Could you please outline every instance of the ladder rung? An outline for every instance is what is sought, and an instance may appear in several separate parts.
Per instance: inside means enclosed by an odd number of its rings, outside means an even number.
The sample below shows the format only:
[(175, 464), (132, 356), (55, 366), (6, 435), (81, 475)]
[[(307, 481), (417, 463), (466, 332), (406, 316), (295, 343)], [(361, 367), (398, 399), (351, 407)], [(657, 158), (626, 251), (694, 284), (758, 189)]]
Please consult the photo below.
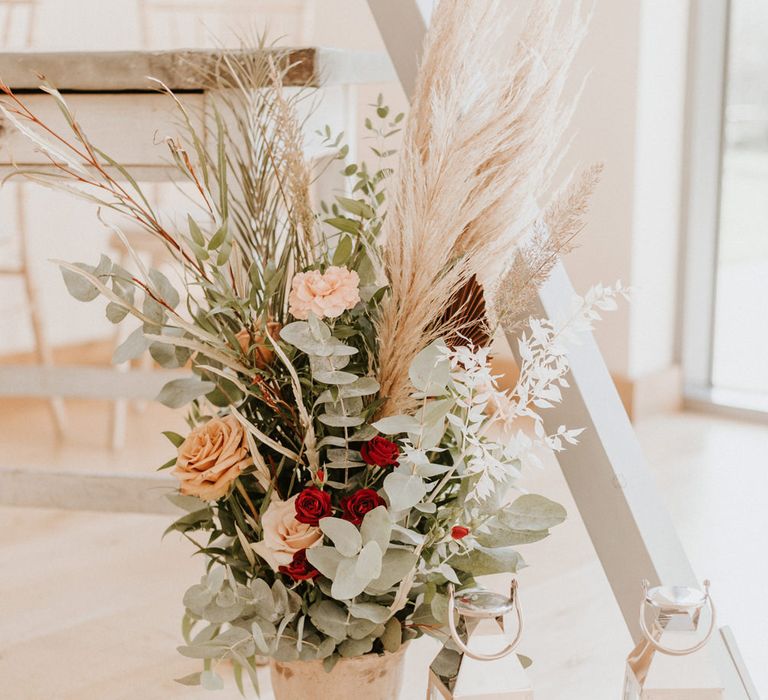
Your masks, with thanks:
[(45, 398), (53, 396), (69, 398), (114, 400), (123, 398), (131, 400), (146, 399), (150, 400), (155, 398), (164, 384), (173, 379), (185, 376), (184, 371), (166, 370), (137, 370), (119, 371), (113, 367), (87, 366), (0, 365), (0, 396), (11, 397), (36, 397)]
[(0, 468), (0, 506), (8, 506), (73, 510), (170, 514), (183, 514), (164, 497), (176, 491), (177, 483), (169, 474), (92, 473), (10, 468)]

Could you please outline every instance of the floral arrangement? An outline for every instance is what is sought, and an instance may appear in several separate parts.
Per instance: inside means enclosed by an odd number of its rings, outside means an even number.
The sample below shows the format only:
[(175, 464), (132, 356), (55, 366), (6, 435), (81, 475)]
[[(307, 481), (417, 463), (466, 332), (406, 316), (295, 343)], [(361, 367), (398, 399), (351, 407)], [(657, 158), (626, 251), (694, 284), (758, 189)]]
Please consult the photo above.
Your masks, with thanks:
[[(189, 434), (165, 433), (178, 452), (164, 465), (179, 482), (171, 500), (186, 512), (168, 528), (189, 538), (207, 560), (206, 574), (184, 594), (184, 655), (203, 660), (204, 669), (180, 681), (220, 688), (217, 664), (231, 661), (239, 685), (244, 671), (254, 681), (257, 655), (289, 660), (323, 659), (328, 669), (341, 657), (390, 652), (421, 633), (444, 634), (447, 617), (447, 585), (470, 586), (481, 575), (516, 571), (525, 564), (516, 547), (541, 540), (567, 515), (560, 505), (524, 490), (519, 479), (541, 449), (562, 450), (580, 431), (563, 426), (548, 434), (539, 412), (559, 401), (567, 380), (566, 329), (586, 327), (623, 292), (621, 286), (597, 287), (577, 303), (567, 323), (526, 318), (530, 298), (579, 230), (599, 168), (567, 182), (544, 204), (569, 109), (563, 106), (563, 80), (583, 30), (580, 18), (539, 7), (529, 19), (511, 57), (499, 61), (496, 50), (506, 25), (504, 3), (467, 3), (442, 1), (430, 30), (410, 115), (393, 115), (380, 97), (366, 125), (377, 167), (346, 162), (348, 151), (328, 128), (321, 136), (343, 162), (348, 191), (315, 211), (310, 198), (313, 175), (304, 159), (299, 104), (306, 93), (282, 87), (287, 61), (277, 49), (227, 53), (205, 74), (215, 92), (211, 114), (196, 116), (175, 95), (183, 136), (167, 140), (174, 167), (190, 185), (196, 202), (184, 227), (165, 224), (131, 174), (91, 142), (57, 90), (44, 86), (68, 118), (68, 135), (45, 124), (7, 87), (3, 112), (50, 160), (52, 170), (26, 173), (27, 177), (70, 191), (129, 217), (166, 244), (167, 270), (147, 269), (137, 254), (131, 272), (103, 255), (96, 265), (61, 262), (65, 283), (77, 300), (107, 299), (106, 316), (115, 324), (132, 317), (140, 323), (115, 353), (118, 362), (149, 352), (159, 365), (189, 373), (168, 383), (157, 398), (170, 407), (187, 406)], [(499, 326), (517, 341), (521, 370), (513, 388), (504, 388), (491, 366), (489, 343)], [(403, 129), (399, 152), (385, 144)]]

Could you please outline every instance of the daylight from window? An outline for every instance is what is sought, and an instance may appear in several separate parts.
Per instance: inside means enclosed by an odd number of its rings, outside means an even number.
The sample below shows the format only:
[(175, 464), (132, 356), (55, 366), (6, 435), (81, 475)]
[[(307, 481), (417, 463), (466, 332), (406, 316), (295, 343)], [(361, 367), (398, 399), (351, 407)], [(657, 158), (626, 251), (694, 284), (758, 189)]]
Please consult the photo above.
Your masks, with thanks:
[(721, 203), (712, 384), (717, 388), (768, 394), (768, 363), (765, 358), (768, 347), (768, 310), (764, 301), (768, 296), (768, 4), (763, 0), (732, 0), (721, 192)]

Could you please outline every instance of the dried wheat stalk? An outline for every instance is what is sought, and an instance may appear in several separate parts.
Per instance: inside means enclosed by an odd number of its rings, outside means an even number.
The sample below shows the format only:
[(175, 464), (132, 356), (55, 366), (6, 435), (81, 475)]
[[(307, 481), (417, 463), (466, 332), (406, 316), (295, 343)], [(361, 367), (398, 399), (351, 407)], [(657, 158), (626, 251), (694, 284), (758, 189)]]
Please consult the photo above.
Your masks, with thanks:
[(448, 320), (442, 316), (473, 275), (482, 279), (489, 266), (509, 255), (536, 217), (538, 196), (547, 190), (561, 154), (561, 140), (573, 107), (563, 104), (563, 89), (571, 61), (585, 30), (579, 6), (561, 13), (558, 3), (538, 3), (526, 20), (511, 60), (504, 60), (499, 50), (511, 25), (509, 3), (499, 0), (443, 0), (437, 8), (425, 43), (424, 56), (408, 121), (392, 204), (385, 225), (384, 261), (392, 291), (383, 303), (378, 325), (380, 366), (378, 376), (386, 402), (380, 412), (383, 416), (411, 409), (408, 368), (415, 355), (436, 338), (453, 335), (469, 322), (464, 313)]

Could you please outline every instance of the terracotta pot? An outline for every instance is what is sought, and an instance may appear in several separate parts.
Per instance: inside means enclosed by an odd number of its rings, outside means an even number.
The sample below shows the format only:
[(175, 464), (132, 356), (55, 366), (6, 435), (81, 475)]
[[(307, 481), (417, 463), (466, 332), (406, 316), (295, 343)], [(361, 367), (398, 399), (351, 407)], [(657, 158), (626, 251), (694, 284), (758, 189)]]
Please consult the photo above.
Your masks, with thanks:
[(275, 700), (362, 700), (397, 700), (402, 683), (406, 644), (395, 653), (372, 654), (340, 659), (330, 673), (326, 673), (321, 660), (285, 662), (270, 660), (271, 681)]

